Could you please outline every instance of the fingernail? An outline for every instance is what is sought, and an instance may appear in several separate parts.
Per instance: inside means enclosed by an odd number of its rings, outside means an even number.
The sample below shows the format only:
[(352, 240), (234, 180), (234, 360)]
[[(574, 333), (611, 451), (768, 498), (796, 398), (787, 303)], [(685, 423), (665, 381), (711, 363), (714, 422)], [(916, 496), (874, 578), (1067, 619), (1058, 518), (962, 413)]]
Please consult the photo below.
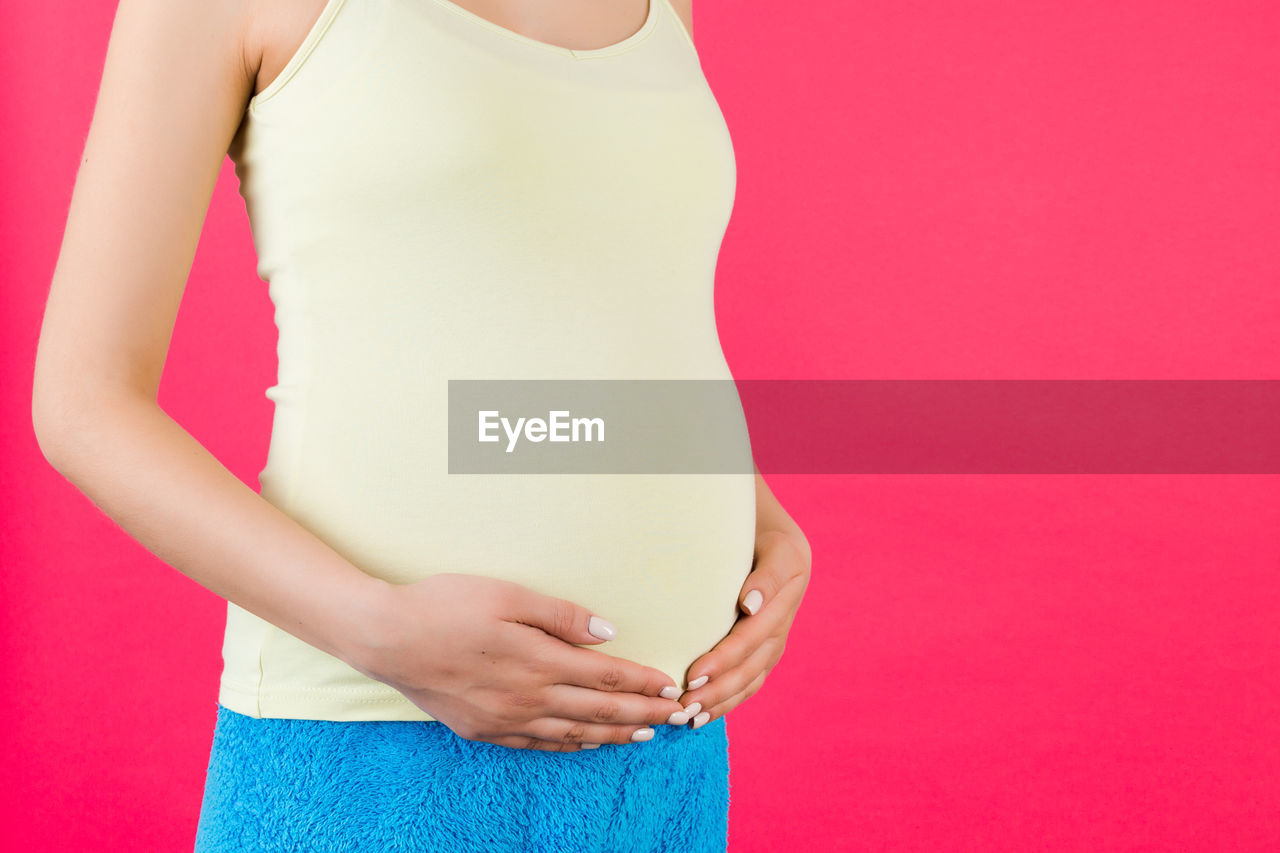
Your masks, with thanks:
[(695, 729), (709, 721), (710, 717), (709, 712), (701, 712), (693, 718), (693, 728)]
[(693, 690), (702, 686), (707, 682), (709, 677), (707, 675), (703, 675), (688, 684), (688, 690)]
[(753, 589), (748, 593), (743, 602), (743, 607), (753, 616), (758, 610), (761, 604), (763, 598), (762, 594), (759, 590)]
[(685, 711), (673, 712), (668, 719), (666, 724), (673, 725), (682, 725), (688, 722), (689, 716)]
[(702, 708), (701, 702), (695, 702), (684, 708), (684, 713), (690, 718), (694, 717)]
[(592, 616), (589, 621), (589, 633), (598, 638), (605, 640), (612, 640), (616, 635), (616, 628), (613, 624), (602, 618), (597, 616)]
[(673, 699), (673, 700), (677, 699), (682, 695), (682, 691), (676, 686), (669, 685), (665, 687), (658, 694), (664, 698)]
[(589, 743), (581, 743), (580, 746), (581, 749), (594, 749), (598, 748), (601, 744)]
[(655, 730), (649, 726), (635, 731), (631, 737), (631, 741), (635, 742), (647, 741), (654, 737)]

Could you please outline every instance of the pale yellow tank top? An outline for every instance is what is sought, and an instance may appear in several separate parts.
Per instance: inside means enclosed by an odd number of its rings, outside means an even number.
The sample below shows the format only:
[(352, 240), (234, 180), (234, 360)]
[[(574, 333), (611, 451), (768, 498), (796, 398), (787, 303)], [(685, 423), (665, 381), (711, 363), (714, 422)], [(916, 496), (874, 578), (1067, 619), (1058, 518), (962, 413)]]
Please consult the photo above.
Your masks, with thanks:
[[(737, 596), (753, 557), (755, 499), (753, 474), (660, 474), (449, 475), (446, 448), (448, 379), (732, 379), (717, 337), (712, 296), (717, 257), (735, 199), (736, 169), (730, 136), (691, 39), (668, 0), (653, 0), (641, 29), (607, 48), (574, 50), (525, 37), (444, 0), (330, 0), (298, 51), (270, 86), (253, 98), (230, 150), (279, 332), (277, 382), (265, 392), (276, 408), (260, 493), (364, 571), (400, 584), (444, 571), (513, 580), (541, 593), (574, 600), (617, 625), (617, 639), (591, 648), (661, 669), (683, 686), (688, 666), (725, 636), (737, 618)], [(218, 702), (248, 716), (340, 720), (432, 720), (402, 694), (229, 602)]]

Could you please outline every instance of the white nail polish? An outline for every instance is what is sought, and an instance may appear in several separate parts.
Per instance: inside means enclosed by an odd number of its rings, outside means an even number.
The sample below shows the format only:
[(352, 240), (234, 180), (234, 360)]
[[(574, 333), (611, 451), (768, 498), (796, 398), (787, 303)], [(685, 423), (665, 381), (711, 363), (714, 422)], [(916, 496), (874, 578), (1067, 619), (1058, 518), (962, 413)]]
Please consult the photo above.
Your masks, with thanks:
[(684, 712), (689, 718), (693, 718), (702, 708), (702, 704), (699, 702), (695, 702), (684, 708)]
[(759, 590), (753, 589), (747, 595), (744, 599), (743, 604), (745, 608), (752, 616), (757, 612), (762, 602), (763, 598), (762, 594)]
[(654, 729), (650, 727), (646, 727), (635, 731), (631, 737), (631, 742), (639, 742), (651, 740), (655, 733)]
[(688, 684), (688, 690), (694, 690), (704, 685), (708, 680), (708, 676), (703, 675)]
[(597, 616), (592, 616), (589, 621), (589, 633), (598, 638), (605, 640), (612, 640), (616, 635), (616, 627), (611, 623)]
[(661, 689), (659, 694), (661, 697), (674, 700), (679, 698), (682, 694), (682, 692), (677, 686), (669, 685)]
[(709, 721), (710, 717), (709, 712), (701, 712), (693, 718), (693, 727), (694, 729), (698, 728)]
[(585, 750), (586, 749), (594, 749), (598, 748), (601, 744), (587, 743), (580, 743), (580, 748)]
[(673, 725), (683, 725), (688, 722), (689, 716), (685, 711), (673, 712), (668, 719), (666, 724)]

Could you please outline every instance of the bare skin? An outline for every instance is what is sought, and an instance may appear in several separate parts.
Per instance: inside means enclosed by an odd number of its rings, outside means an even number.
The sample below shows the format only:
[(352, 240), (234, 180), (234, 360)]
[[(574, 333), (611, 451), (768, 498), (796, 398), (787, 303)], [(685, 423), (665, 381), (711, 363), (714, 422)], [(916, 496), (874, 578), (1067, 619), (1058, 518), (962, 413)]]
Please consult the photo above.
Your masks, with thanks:
[[(574, 49), (587, 50), (617, 43), (639, 30), (647, 15), (647, 0), (620, 0), (604, 3), (599, 0), (540, 0), (536, 5), (523, 0), (458, 0), (453, 4), (514, 32), (551, 44)], [(266, 88), (283, 69), (323, 10), (326, 0), (241, 0), (251, 18), (244, 26), (246, 68), (256, 73), (255, 94)], [(692, 36), (692, 0), (671, 0), (671, 4)]]
[[(32, 414), (36, 437), (49, 462), (142, 545), (200, 585), (397, 690), (463, 737), (519, 748), (568, 751), (603, 743), (629, 743), (653, 724), (685, 722), (680, 686), (659, 670), (577, 645), (607, 642), (588, 633), (592, 613), (570, 601), (543, 596), (517, 584), (446, 572), (409, 585), (389, 584), (362, 571), (240, 481), (158, 405), (157, 395), (178, 309), (216, 179), (250, 97), (272, 84), (325, 6), (323, 0), (233, 0), (217, 4), (167, 0), (121, 0), (47, 303), (36, 358)], [(744, 614), (726, 640), (694, 663), (712, 682), (684, 692), (684, 705), (700, 699), (717, 717), (747, 698), (776, 662), (808, 576), (808, 545), (758, 476), (757, 567), (747, 581), (765, 592), (767, 608)], [(536, 14), (516, 0), (468, 0), (455, 4), (531, 38), (585, 50), (618, 42), (640, 28), (648, 7), (555, 0)], [(672, 0), (691, 33), (690, 0)]]

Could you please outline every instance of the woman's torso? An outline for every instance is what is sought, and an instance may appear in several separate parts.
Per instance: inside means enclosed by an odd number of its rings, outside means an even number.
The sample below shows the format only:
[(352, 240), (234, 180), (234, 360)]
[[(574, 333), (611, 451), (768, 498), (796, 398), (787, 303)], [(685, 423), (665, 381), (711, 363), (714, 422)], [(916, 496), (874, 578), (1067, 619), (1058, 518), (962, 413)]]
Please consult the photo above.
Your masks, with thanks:
[[(732, 208), (737, 174), (729, 134), (687, 33), (668, 0), (653, 0), (638, 28), (598, 48), (574, 49), (516, 33), (446, 0), (328, 0), (296, 52), (252, 101), (231, 148), (279, 331), (277, 382), (266, 392), (276, 405), (270, 446), (260, 480), (263, 495), (368, 573), (402, 584), (439, 572), (463, 572), (510, 580), (586, 606), (618, 626), (617, 639), (595, 649), (662, 669), (682, 684), (687, 665), (721, 639), (736, 618), (736, 597), (752, 558), (755, 508), (753, 474), (449, 475), (447, 447), (447, 384), (449, 379), (731, 379), (715, 329), (712, 288), (719, 248)], [(221, 704), (249, 715), (325, 719), (432, 719), (400, 694), (229, 603)]]

